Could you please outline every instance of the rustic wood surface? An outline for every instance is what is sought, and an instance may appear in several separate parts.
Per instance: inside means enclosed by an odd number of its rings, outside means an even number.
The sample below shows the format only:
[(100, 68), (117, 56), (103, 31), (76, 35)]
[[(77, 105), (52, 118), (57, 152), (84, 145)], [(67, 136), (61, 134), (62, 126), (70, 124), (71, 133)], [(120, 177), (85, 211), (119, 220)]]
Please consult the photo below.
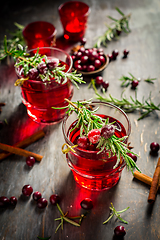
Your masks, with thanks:
[[(78, 240), (98, 240), (115, 239), (113, 232), (116, 225), (123, 225), (126, 229), (125, 240), (133, 240), (137, 239), (154, 240), (160, 239), (160, 196), (158, 192), (155, 203), (151, 205), (147, 202), (149, 187), (133, 178), (131, 173), (124, 169), (119, 183), (113, 188), (107, 191), (99, 192), (88, 191), (78, 186), (75, 182), (71, 172), (61, 151), (61, 147), (64, 142), (62, 131), (62, 124), (46, 126), (33, 122), (27, 115), (25, 106), (21, 102), (20, 88), (13, 85), (16, 79), (13, 62), (0, 64), (0, 101), (6, 104), (2, 109), (0, 120), (6, 120), (6, 124), (0, 131), (0, 142), (12, 145), (39, 130), (44, 129), (46, 136), (25, 149), (44, 156), (41, 162), (37, 162), (31, 170), (26, 166), (25, 157), (13, 155), (0, 162), (0, 196), (16, 196), (18, 200), (17, 206), (13, 209), (0, 209), (0, 240), (30, 240), (37, 239), (37, 236), (44, 237), (49, 237), (53, 240), (63, 239)], [(87, 40), (86, 47), (92, 47), (95, 42), (95, 37), (102, 35), (106, 28), (104, 22), (110, 23), (106, 15), (120, 18), (115, 9), (116, 5), (126, 14), (131, 13), (130, 25), (131, 33), (121, 35), (119, 40), (110, 42), (104, 50), (107, 55), (114, 49), (118, 49), (120, 53), (116, 61), (110, 63), (103, 73), (104, 79), (108, 81), (110, 85), (106, 94), (111, 94), (119, 99), (123, 90), (119, 79), (122, 75), (126, 75), (130, 72), (135, 76), (142, 79), (137, 89), (137, 95), (140, 102), (143, 97), (148, 98), (152, 92), (152, 99), (156, 104), (160, 104), (160, 23), (160, 0), (149, 1), (115, 0), (85, 0), (91, 8), (86, 35)], [(69, 52), (73, 44), (66, 44), (62, 36), (63, 32), (58, 13), (58, 7), (63, 1), (46, 0), (32, 1), (13, 1), (5, 0), (0, 8), (0, 41), (8, 31), (15, 30), (14, 21), (26, 26), (31, 21), (44, 20), (53, 23), (57, 29), (57, 46), (62, 48)], [(149, 146), (152, 141), (160, 142), (160, 114), (157, 110), (141, 121), (136, 121), (140, 115), (139, 110), (129, 114), (132, 130), (129, 140), (134, 147), (134, 151), (139, 154), (137, 164), (143, 173), (152, 177), (158, 160), (158, 156), (151, 156)], [(64, 212), (69, 211), (69, 215), (79, 215), (82, 211), (79, 203), (86, 197), (92, 198), (94, 206), (82, 223), (81, 227), (75, 227), (65, 222), (63, 232), (60, 228), (56, 234), (55, 232), (58, 222), (53, 220), (60, 216), (57, 208), (49, 204), (45, 211), (37, 208), (31, 197), (26, 199), (21, 196), (21, 189), (26, 184), (31, 184), (35, 192), (39, 190), (48, 201), (51, 194), (56, 193), (61, 197), (61, 206)], [(120, 210), (129, 206), (129, 210), (121, 215), (129, 224), (124, 224), (114, 218), (107, 224), (101, 224), (109, 217), (109, 208), (112, 201), (116, 209)], [(80, 86), (80, 90), (74, 89), (73, 100), (95, 98), (93, 89), (88, 89), (88, 84)], [(134, 97), (135, 91), (128, 87), (125, 91), (125, 95)], [(128, 59), (122, 59), (122, 51), (127, 48), (130, 52)], [(157, 78), (154, 84), (145, 83), (144, 79), (149, 77)]]

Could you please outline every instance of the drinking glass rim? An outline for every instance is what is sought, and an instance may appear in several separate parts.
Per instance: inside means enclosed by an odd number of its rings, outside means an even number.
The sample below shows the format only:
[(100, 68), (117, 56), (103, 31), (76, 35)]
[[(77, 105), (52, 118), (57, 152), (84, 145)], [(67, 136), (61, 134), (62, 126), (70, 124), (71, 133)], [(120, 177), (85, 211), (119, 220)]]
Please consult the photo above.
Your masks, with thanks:
[[(30, 25), (38, 23), (46, 23), (50, 25), (50, 26), (54, 28), (54, 29), (53, 33), (49, 36), (45, 38), (44, 36), (43, 38), (44, 40), (48, 39), (56, 35), (57, 31), (57, 30), (53, 24), (49, 22), (45, 21), (33, 21), (35, 22), (31, 22), (26, 25), (28, 26), (25, 26), (22, 32), (23, 36), (27, 39), (31, 39), (29, 38), (27, 37), (25, 33), (26, 30)], [(31, 38), (33, 40), (32, 36)]]
[[(28, 49), (28, 53), (33, 52), (31, 51), (36, 51), (37, 49), (42, 50), (40, 49), (44, 49), (59, 50), (57, 51), (62, 52), (67, 55), (68, 58), (70, 59), (71, 63), (68, 70), (66, 71), (69, 72), (70, 72), (72, 68), (73, 62), (72, 58), (68, 53), (63, 50), (59, 48), (53, 47), (38, 47), (40, 48), (36, 48), (29, 50)], [(29, 79), (25, 81), (30, 82), (43, 83), (44, 85), (44, 82), (39, 80), (35, 80)], [(21, 77), (18, 73), (17, 68), (15, 68), (15, 73), (16, 71), (17, 76)]]
[[(131, 132), (131, 124), (130, 120), (128, 116), (122, 109), (117, 106), (113, 104), (108, 102), (98, 101), (92, 101), (91, 104), (102, 104), (115, 108), (124, 115), (128, 123), (128, 128), (126, 134), (126, 136), (130, 137), (129, 136)], [(62, 130), (64, 137), (65, 141), (71, 146), (75, 146), (74, 145), (68, 138), (65, 132), (65, 124), (69, 116), (67, 115), (66, 115), (62, 122)], [(86, 152), (87, 150), (79, 149), (77, 150), (81, 152)], [(88, 151), (92, 152), (96, 152), (94, 151), (89, 150)]]
[(81, 14), (82, 18), (84, 16), (90, 15), (89, 14), (91, 10), (90, 8), (86, 3), (79, 1), (68, 1), (64, 3), (62, 3), (58, 8), (59, 13), (62, 9), (62, 7), (70, 3), (77, 3), (85, 5), (88, 9), (87, 8), (86, 14), (85, 12), (82, 16)]

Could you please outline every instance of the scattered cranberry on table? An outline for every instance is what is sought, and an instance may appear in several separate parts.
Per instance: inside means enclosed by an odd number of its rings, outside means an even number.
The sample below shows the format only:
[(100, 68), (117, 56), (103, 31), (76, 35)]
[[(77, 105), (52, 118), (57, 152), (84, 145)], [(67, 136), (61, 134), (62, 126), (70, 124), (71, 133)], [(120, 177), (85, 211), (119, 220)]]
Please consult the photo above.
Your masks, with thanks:
[(123, 58), (127, 58), (128, 54), (129, 54), (129, 50), (126, 50), (126, 48), (123, 52)]
[(23, 195), (28, 197), (32, 194), (33, 190), (33, 188), (29, 185), (24, 185), (22, 189), (22, 193)]
[(48, 205), (48, 201), (44, 198), (40, 198), (37, 202), (37, 204), (38, 208), (42, 209), (46, 207)]
[(31, 156), (28, 156), (26, 159), (26, 164), (30, 167), (32, 167), (35, 163), (35, 158)]
[(107, 81), (106, 81), (102, 83), (102, 91), (104, 89), (106, 92), (109, 86), (109, 82)]
[(156, 142), (152, 142), (150, 145), (150, 147), (151, 153), (155, 154), (156, 153), (159, 151), (160, 147), (160, 145)]
[(126, 231), (124, 227), (120, 225), (121, 226), (117, 226), (114, 230), (115, 235), (119, 237), (124, 237), (126, 233)]
[(138, 80), (133, 80), (131, 84), (132, 88), (134, 89), (138, 86), (139, 82)]
[(17, 205), (17, 198), (15, 196), (11, 196), (13, 197), (10, 197), (9, 202), (10, 200), (10, 205), (14, 207)]
[(0, 199), (0, 208), (8, 207), (10, 202), (8, 198), (5, 196), (1, 196)]
[(50, 197), (50, 203), (53, 205), (55, 205), (60, 202), (60, 197), (56, 194), (52, 194)]
[(116, 49), (112, 51), (112, 60), (116, 60), (118, 55), (119, 55), (119, 51)]
[(32, 196), (35, 201), (38, 201), (42, 196), (42, 195), (39, 191), (35, 191), (37, 192), (34, 192)]
[(83, 209), (88, 210), (92, 209), (93, 207), (93, 203), (91, 199), (89, 198), (84, 198), (86, 199), (82, 200), (80, 204)]

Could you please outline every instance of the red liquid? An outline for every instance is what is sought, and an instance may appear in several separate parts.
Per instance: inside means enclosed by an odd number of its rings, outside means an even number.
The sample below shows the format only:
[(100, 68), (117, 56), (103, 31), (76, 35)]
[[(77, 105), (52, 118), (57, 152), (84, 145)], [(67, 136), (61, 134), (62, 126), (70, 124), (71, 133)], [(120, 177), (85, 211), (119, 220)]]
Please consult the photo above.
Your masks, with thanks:
[[(70, 151), (67, 155), (67, 160), (70, 167), (73, 173), (75, 180), (82, 186), (88, 189), (93, 190), (99, 190), (108, 189), (112, 187), (118, 182), (119, 178), (120, 178), (121, 172), (125, 165), (123, 159), (116, 169), (112, 169), (116, 163), (117, 159), (117, 157), (112, 155), (109, 158), (109, 153), (105, 151), (101, 152), (103, 153), (97, 154), (96, 146), (94, 150), (94, 151), (79, 149), (81, 148), (76, 148), (76, 153), (74, 153)], [(119, 128), (115, 131), (115, 135), (118, 137), (122, 137), (126, 135), (126, 132), (122, 124), (117, 120), (109, 117), (110, 121), (111, 122), (116, 121), (115, 125)], [(79, 129), (76, 129), (70, 133), (68, 129), (68, 133), (67, 135), (69, 139), (73, 144), (77, 144), (77, 140), (79, 136)], [(72, 129), (75, 123), (73, 123), (70, 127), (70, 129)], [(106, 119), (107, 117), (108, 116), (100, 115), (102, 117)]]
[[(34, 121), (44, 123), (56, 123), (62, 120), (65, 114), (66, 110), (67, 109), (54, 109), (51, 107), (63, 107), (69, 105), (64, 101), (64, 97), (65, 98), (71, 99), (73, 95), (73, 87), (71, 82), (67, 80), (67, 83), (63, 84), (59, 84), (54, 81), (54, 79), (52, 79), (51, 83), (48, 82), (47, 81), (45, 85), (43, 81), (30, 80), (24, 81), (22, 88), (21, 86), (22, 94), (22, 100), (24, 104), (27, 108), (27, 112), (28, 114)], [(65, 71), (67, 71), (68, 67), (66, 63), (62, 62), (61, 63), (62, 65), (66, 65), (66, 67)]]

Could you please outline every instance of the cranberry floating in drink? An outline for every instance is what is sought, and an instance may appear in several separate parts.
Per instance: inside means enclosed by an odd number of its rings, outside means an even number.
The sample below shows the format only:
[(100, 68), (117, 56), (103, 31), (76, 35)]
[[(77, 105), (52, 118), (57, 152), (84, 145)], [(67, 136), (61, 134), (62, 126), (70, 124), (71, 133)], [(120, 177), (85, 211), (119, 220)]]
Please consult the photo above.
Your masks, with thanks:
[(56, 34), (57, 30), (55, 28), (51, 23), (43, 21), (35, 21), (37, 22), (32, 22), (27, 25), (23, 30), (23, 35), (29, 50), (34, 49), (38, 47), (47, 47), (54, 46), (56, 41)]
[[(69, 109), (77, 108), (70, 115), (63, 120), (62, 128), (67, 149), (65, 149), (65, 143), (62, 147), (62, 151), (66, 154), (67, 163), (72, 171), (75, 181), (84, 187), (90, 190), (101, 190), (108, 189), (114, 186), (119, 180), (123, 169), (126, 165), (133, 172), (134, 166), (138, 169), (132, 158), (128, 156), (128, 152), (132, 152), (127, 147), (127, 141), (130, 134), (131, 128), (130, 122), (127, 115), (119, 108), (109, 103), (97, 102), (81, 102), (76, 104), (68, 101), (70, 104)], [(79, 116), (74, 112), (79, 111)], [(85, 140), (87, 136), (88, 140)]]
[[(35, 51), (30, 51), (31, 56), (27, 57), (19, 57), (15, 66), (16, 68), (16, 72), (19, 78), (16, 82), (17, 85), (21, 84), (22, 100), (27, 109), (27, 113), (34, 121), (44, 123), (56, 123), (62, 120), (67, 110), (62, 108), (68, 105), (64, 98), (72, 99), (73, 94), (73, 87), (72, 82), (76, 84), (75, 82), (77, 81), (81, 83), (81, 78), (80, 74), (71, 73), (72, 65), (72, 59), (70, 55), (60, 49), (54, 48), (42, 48), (36, 49), (36, 55), (32, 53)], [(39, 54), (39, 50), (43, 50), (44, 55)], [(24, 60), (27, 64), (23, 64)], [(58, 107), (59, 109), (55, 109)]]
[(59, 6), (59, 13), (61, 21), (64, 31), (64, 38), (71, 41), (80, 41), (83, 37), (85, 33), (87, 26), (88, 14), (89, 16), (90, 9), (88, 5), (86, 3), (78, 1), (69, 1)]

